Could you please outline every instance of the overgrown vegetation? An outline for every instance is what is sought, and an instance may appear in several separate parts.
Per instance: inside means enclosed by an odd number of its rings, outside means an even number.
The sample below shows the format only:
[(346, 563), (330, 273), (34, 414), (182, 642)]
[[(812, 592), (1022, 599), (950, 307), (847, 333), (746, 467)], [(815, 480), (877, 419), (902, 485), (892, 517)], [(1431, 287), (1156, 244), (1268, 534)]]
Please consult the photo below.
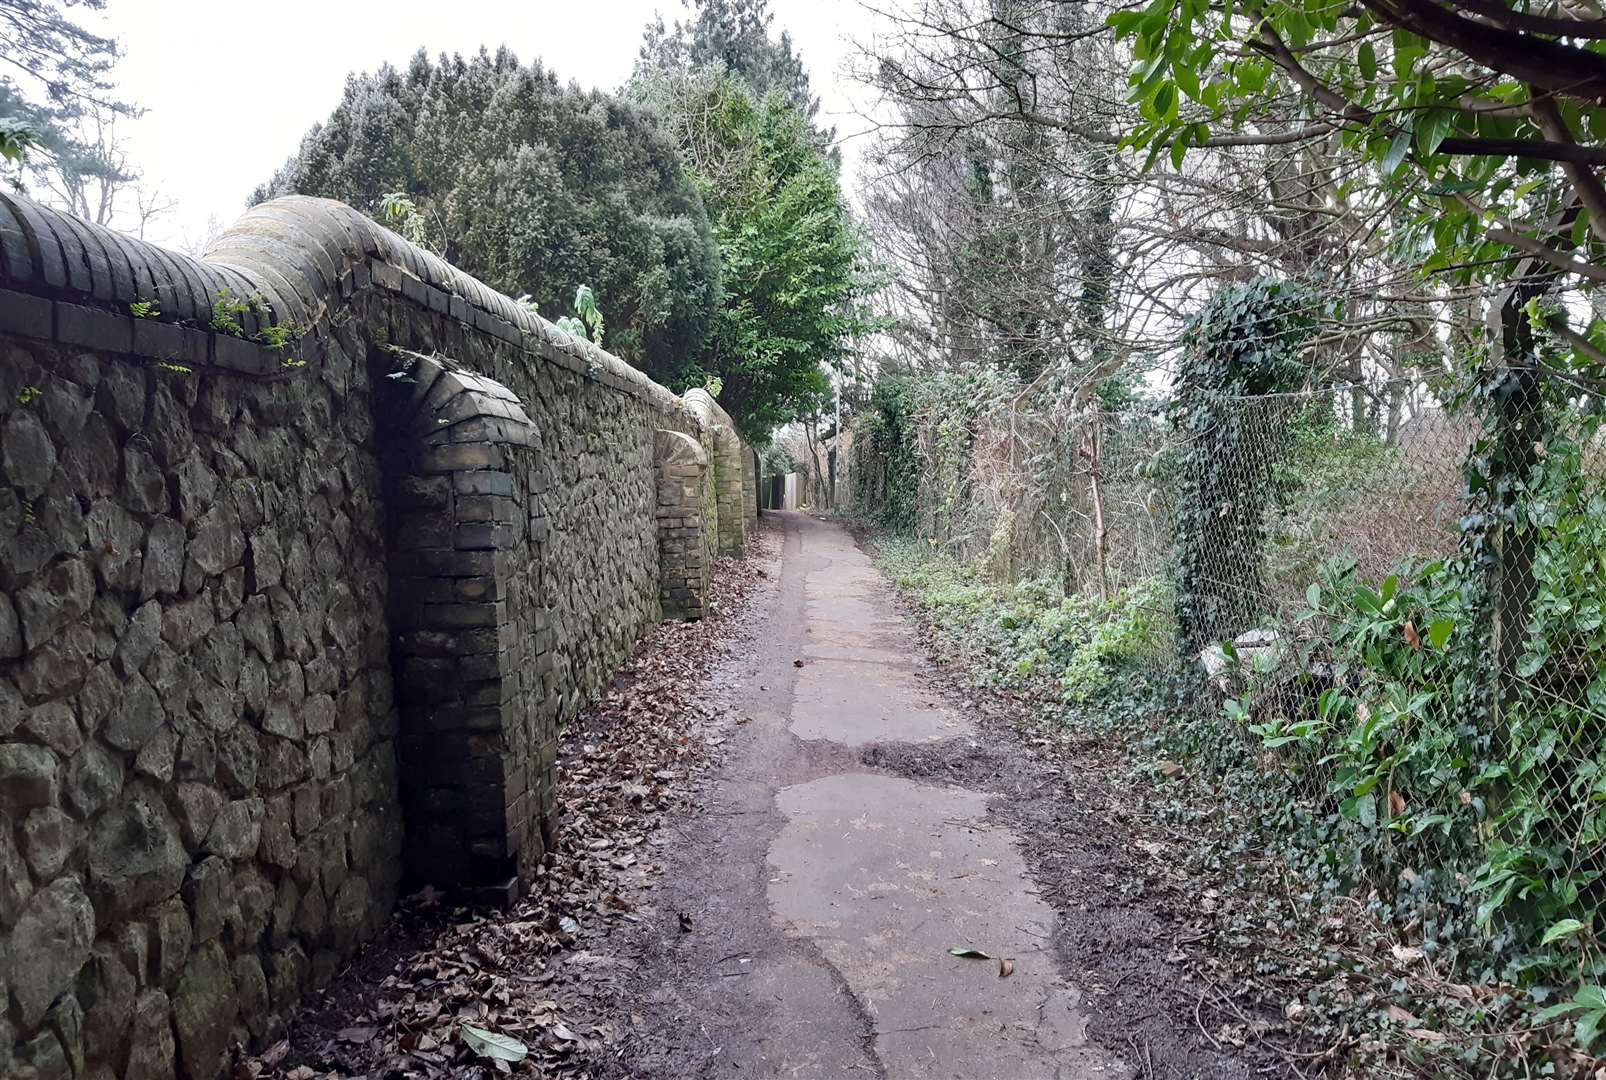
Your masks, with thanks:
[[(1574, 1074), (1598, 1036), (1602, 961), (1596, 934), (1606, 891), (1606, 708), (1606, 535), (1599, 523), (1606, 501), (1598, 402), (1558, 384), (1515, 399), (1507, 376), (1483, 375), (1469, 384), (1466, 408), (1484, 408), (1483, 427), (1404, 427), (1395, 441), (1339, 423), (1349, 388), (1314, 385), (1304, 352), (1325, 302), (1313, 292), (1261, 279), (1224, 289), (1188, 325), (1162, 428), (1147, 413), (1098, 419), (1106, 439), (1076, 442), (1090, 484), (1062, 490), (1086, 532), (1119, 531), (1109, 548), (1123, 548), (1135, 523), (1109, 514), (1111, 466), (1125, 453), (1141, 505), (1163, 516), (1165, 544), (1111, 578), (1083, 579), (1000, 557), (1020, 528), (1021, 492), (1002, 502), (994, 473), (1016, 456), (987, 449), (997, 429), (1030, 430), (1054, 402), (1006, 371), (881, 380), (856, 428), (856, 496), (884, 530), (883, 561), (983, 681), (1028, 697), (1071, 730), (1125, 747), (1136, 774), (1186, 778), (1148, 804), (1198, 834), (1200, 873), (1231, 887), (1242, 918), (1274, 918), (1289, 940), (1254, 950), (1314, 1010), (1299, 1026), (1346, 1075), (1480, 1075)], [(1396, 975), (1357, 994), (1352, 965), (1380, 947), (1395, 959)], [(1010, 473), (1011, 485), (1042, 493), (1054, 471), (1040, 462)], [(1361, 512), (1407, 520), (1395, 531), (1346, 531)], [(1309, 904), (1289, 911), (1277, 894), (1293, 887)], [(1146, 435), (1147, 456), (1122, 448), (1135, 431)], [(1445, 483), (1465, 458), (1465, 490)], [(1437, 983), (1406, 969), (1430, 965)], [(1395, 572), (1375, 570), (1385, 552)]]
[(939, 551), (931, 542), (894, 534), (878, 542), (877, 558), (899, 587), (912, 593), (929, 609), (936, 624), (957, 651), (970, 657), (972, 670), (982, 684), (1025, 690), (1052, 683), (1062, 704), (1082, 708), (1144, 685), (1152, 653), (1169, 642), (1172, 634), (1164, 584), (1153, 580), (1136, 583), (1104, 601), (1078, 594), (1063, 595), (1057, 580), (1043, 578), (1003, 583), (989, 581), (983, 569)]
[[(1118, 738), (1140, 770), (1173, 761), (1188, 797), (1155, 809), (1212, 837), (1200, 860), (1232, 878), (1245, 925), (1288, 926), (1305, 945), (1256, 959), (1264, 976), (1305, 983), (1306, 1031), (1327, 1047), (1310, 1065), (1330, 1075), (1574, 1075), (1600, 1046), (1602, 862), (1606, 712), (1601, 396), (1606, 389), (1605, 190), (1601, 183), (1601, 13), (1572, 5), (1276, 2), (1241, 7), (1180, 0), (1088, 6), (1028, 0), (935, 0), (895, 15), (869, 78), (890, 102), (865, 200), (881, 254), (900, 274), (888, 297), (900, 322), (875, 385), (857, 399), (850, 484), (864, 514), (965, 562), (994, 591), (1056, 575), (1061, 597), (1106, 598), (1157, 578), (1174, 604), (1169, 655), (1153, 672), (1165, 689)], [(1396, 959), (1385, 979), (1361, 974), (1367, 949)], [(975, 616), (964, 630), (980, 640), (997, 620)], [(1057, 698), (1053, 707), (1076, 725), (1088, 716)]]
[(1299, 353), (1316, 326), (1311, 295), (1284, 282), (1260, 278), (1248, 285), (1223, 288), (1188, 324), (1183, 334), (1182, 357), (1168, 410), (1169, 421), (1183, 436), (1174, 468), (1178, 483), (1177, 511), (1172, 524), (1176, 555), (1178, 642), (1184, 657), (1194, 657), (1204, 645), (1231, 638), (1254, 626), (1266, 591), (1263, 571), (1268, 509), (1277, 494), (1271, 481), (1274, 464), (1283, 456), (1287, 427), (1281, 415), (1289, 404), (1278, 396), (1299, 389), (1307, 374)]

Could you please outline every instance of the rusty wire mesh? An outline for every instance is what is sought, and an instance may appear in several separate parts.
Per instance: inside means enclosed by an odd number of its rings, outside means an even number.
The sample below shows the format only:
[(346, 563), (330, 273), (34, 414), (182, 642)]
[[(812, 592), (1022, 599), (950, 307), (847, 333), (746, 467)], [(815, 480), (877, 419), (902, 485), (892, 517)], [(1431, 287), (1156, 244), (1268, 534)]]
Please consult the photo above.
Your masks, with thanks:
[[(1230, 405), (1239, 465), (1234, 482), (1213, 486), (1209, 515), (1173, 515), (1180, 485), (1163, 463), (1181, 458), (1178, 442), (1155, 453), (1156, 465), (1134, 483), (1166, 519), (1172, 549), (1149, 569), (1202, 598), (1203, 637), (1184, 647), (1179, 636), (1149, 651), (1155, 667), (1202, 676), (1192, 700), (1195, 714), (1214, 724), (1256, 769), (1277, 779), (1305, 821), (1328, 822), (1323, 841), (1334, 864), (1385, 871), (1392, 884), (1432, 871), (1461, 893), (1485, 935), (1512, 955), (1542, 953), (1549, 968), (1573, 966), (1581, 979), (1599, 975), (1594, 923), (1606, 900), (1606, 439), (1587, 403), (1563, 404), (1536, 456), (1550, 478), (1525, 490), (1510, 517), (1476, 558), (1466, 544), (1466, 462), (1486, 436), (1481, 425), (1425, 398), (1381, 432), (1355, 423), (1344, 392), (1326, 391), (1237, 400)], [(1176, 581), (1178, 529), (1202, 522), (1188, 581)]]

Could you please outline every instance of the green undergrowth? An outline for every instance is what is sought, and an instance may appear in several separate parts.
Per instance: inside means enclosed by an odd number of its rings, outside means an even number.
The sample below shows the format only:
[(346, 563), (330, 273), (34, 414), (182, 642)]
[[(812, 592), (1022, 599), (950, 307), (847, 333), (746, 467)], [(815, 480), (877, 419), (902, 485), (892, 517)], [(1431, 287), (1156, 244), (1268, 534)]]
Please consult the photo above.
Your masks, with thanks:
[[(1092, 740), (1123, 755), (1126, 773), (1113, 779), (1150, 829), (1178, 840), (1170, 873), (1177, 888), (1196, 894), (1205, 937), (1202, 975), (1260, 1003), (1261, 1015), (1249, 1024), (1227, 1023), (1211, 1035), (1221, 1041), (1263, 1040), (1297, 1056), (1304, 1075), (1332, 1077), (1567, 1077), (1585, 1075), (1569, 1034), (1582, 1011), (1559, 1017), (1541, 1010), (1568, 1000), (1589, 928), (1538, 944), (1557, 925), (1554, 906), (1525, 923), (1490, 923), (1489, 889), (1476, 887), (1483, 856), (1477, 806), (1462, 803), (1467, 766), (1450, 731), (1409, 717), (1403, 727), (1370, 731), (1333, 711), (1355, 705), (1328, 699), (1332, 722), (1279, 727), (1281, 712), (1240, 694), (1243, 717), (1224, 716), (1220, 694), (1176, 673), (1171, 599), (1163, 582), (1150, 580), (1120, 591), (1111, 601), (1065, 596), (1048, 580), (1000, 583), (921, 539), (883, 533), (874, 542), (878, 562), (894, 583), (920, 605), (943, 653), (975, 684), (1003, 689), (1030, 705), (1035, 723), (1076, 740)], [(1392, 701), (1388, 664), (1421, 664), (1421, 655), (1394, 631), (1414, 614), (1429, 635), (1435, 623), (1424, 610), (1340, 610), (1335, 599), (1366, 601), (1364, 586), (1332, 567), (1319, 594), (1340, 660), (1375, 671), (1377, 701)], [(1423, 679), (1414, 667), (1393, 682)], [(1462, 814), (1429, 814), (1448, 805)]]
[(1133, 703), (1150, 696), (1143, 670), (1148, 659), (1168, 649), (1171, 636), (1169, 602), (1159, 581), (1146, 581), (1118, 590), (1108, 601), (1089, 596), (1064, 596), (1054, 580), (1039, 579), (1003, 584), (990, 580), (982, 568), (954, 559), (921, 539), (888, 534), (877, 541), (877, 560), (900, 588), (910, 593), (927, 609), (936, 632), (964, 659), (967, 672), (978, 685), (1008, 688), (1075, 712), (1089, 720), (1106, 714), (1112, 696), (1131, 694)]

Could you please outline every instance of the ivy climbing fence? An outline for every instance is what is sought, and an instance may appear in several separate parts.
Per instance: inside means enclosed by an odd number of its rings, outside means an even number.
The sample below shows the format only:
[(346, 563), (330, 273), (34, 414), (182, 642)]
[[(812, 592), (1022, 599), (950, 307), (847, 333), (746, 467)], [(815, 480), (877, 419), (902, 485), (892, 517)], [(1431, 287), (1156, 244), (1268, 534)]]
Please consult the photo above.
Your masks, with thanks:
[[(988, 374), (907, 396), (859, 424), (845, 486), (866, 510), (918, 535), (983, 581), (1055, 584), (1042, 637), (1084, 634), (1065, 671), (1066, 701), (1092, 707), (1136, 677), (1166, 693), (1149, 715), (1187, 766), (1243, 800), (1228, 811), (1342, 895), (1374, 899), (1442, 962), (1496, 981), (1598, 984), (1606, 974), (1600, 947), (1606, 904), (1606, 442), (1597, 401), (1550, 387), (1523, 425), (1488, 426), (1474, 403), (1416, 381), (1256, 393), (1210, 392), (1202, 409), (1110, 408), (1076, 395), (1026, 394)], [(1103, 666), (1105, 683), (1086, 683), (1087, 656)]]
[(1148, 572), (1166, 577), (1172, 593), (1164, 637), (1145, 652), (1152, 674), (1182, 678), (1189, 713), (1212, 732), (1209, 767), (1259, 789), (1278, 822), (1306, 840), (1305, 856), (1348, 894), (1373, 896), (1453, 963), (1500, 978), (1596, 983), (1604, 973), (1599, 939), (1606, 910), (1606, 441), (1596, 400), (1559, 393), (1536, 405), (1524, 430), (1504, 433), (1434, 399), (1425, 386), (1405, 387), (1407, 402), (1383, 424), (1356, 423), (1355, 403), (1400, 398), (1397, 385), (1213, 398), (1202, 425), (1175, 427), (1145, 475), (1147, 503), (1164, 508), (1169, 550)]

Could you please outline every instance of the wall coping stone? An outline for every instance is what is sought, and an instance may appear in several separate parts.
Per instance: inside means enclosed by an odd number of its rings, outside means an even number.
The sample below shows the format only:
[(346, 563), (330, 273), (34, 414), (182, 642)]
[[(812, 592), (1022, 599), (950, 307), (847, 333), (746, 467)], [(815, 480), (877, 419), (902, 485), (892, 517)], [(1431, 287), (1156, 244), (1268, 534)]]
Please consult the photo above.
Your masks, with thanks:
[[(376, 288), (399, 297), (424, 312), (497, 337), (529, 355), (677, 415), (690, 414), (682, 399), (618, 357), (563, 331), (530, 310), (339, 201), (291, 195), (252, 207), (197, 260), (83, 221), (14, 194), (0, 193), (0, 332), (154, 360), (223, 368), (244, 376), (280, 378), (313, 376), (322, 362), (318, 339), (331, 332), (331, 318), (355, 292)], [(212, 302), (225, 287), (240, 299), (259, 295), (270, 309), (267, 325), (296, 326), (304, 345), (293, 358), (253, 340), (211, 330)], [(129, 305), (157, 300), (160, 316), (135, 319)], [(262, 328), (249, 314), (239, 320), (249, 336)], [(161, 331), (159, 325), (204, 335), (206, 341)]]
[(724, 427), (733, 433), (737, 432), (736, 426), (724, 409), (708, 391), (700, 387), (689, 389), (683, 396), (683, 400), (690, 411), (713, 428)]

